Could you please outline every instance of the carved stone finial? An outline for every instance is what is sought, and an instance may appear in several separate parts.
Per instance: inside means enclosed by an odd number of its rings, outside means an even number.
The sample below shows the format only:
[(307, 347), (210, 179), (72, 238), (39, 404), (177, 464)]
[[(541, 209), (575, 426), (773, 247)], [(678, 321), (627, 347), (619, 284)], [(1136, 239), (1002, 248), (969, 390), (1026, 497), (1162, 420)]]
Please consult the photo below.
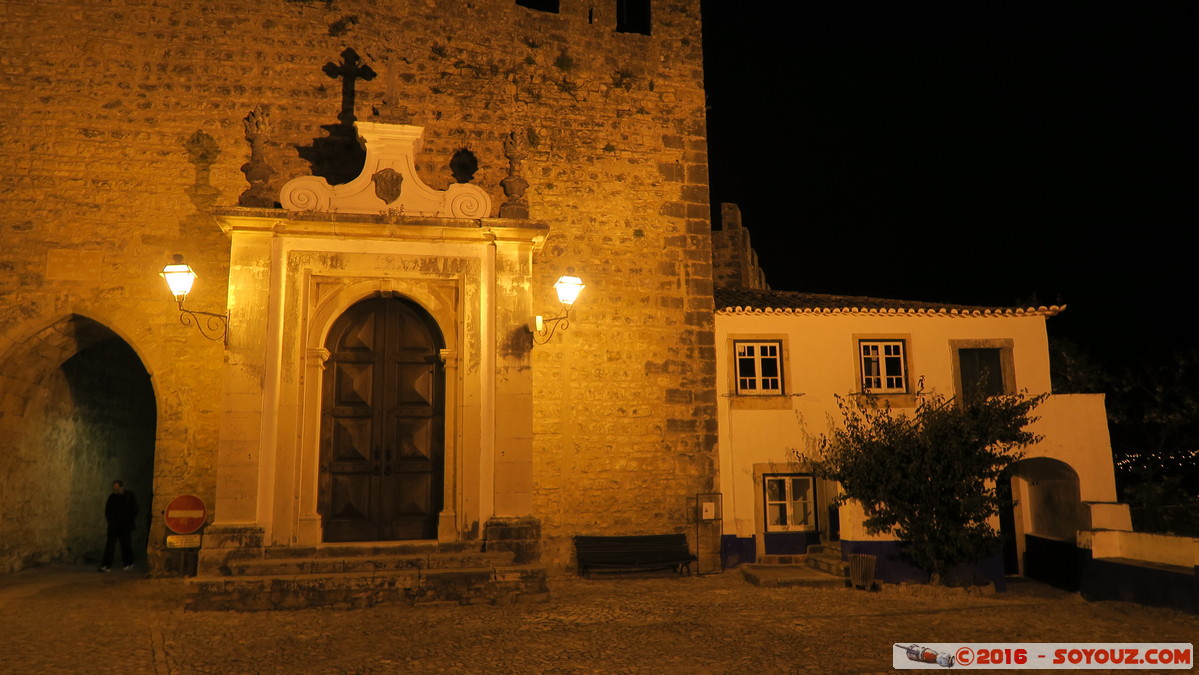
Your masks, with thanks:
[(528, 203), (525, 193), (529, 185), (528, 181), (522, 177), (521, 161), (527, 156), (527, 132), (523, 129), (517, 129), (504, 137), (503, 144), (505, 155), (509, 162), (508, 174), (500, 183), (507, 198), (506, 202), (500, 206), (499, 215), (503, 218), (525, 219), (529, 217)]
[(269, 112), (266, 109), (262, 104), (257, 104), (246, 116), (243, 121), (246, 139), (253, 142), (255, 138), (268, 136), (272, 130)]
[(252, 109), (244, 120), (245, 136), (251, 147), (251, 156), (249, 161), (241, 166), (241, 170), (250, 184), (250, 188), (241, 194), (238, 202), (240, 206), (269, 208), (275, 205), (275, 201), (267, 186), (269, 179), (275, 172), (264, 159), (265, 152), (264, 148), (271, 130), (271, 126), (269, 114), (263, 105), (259, 104)]

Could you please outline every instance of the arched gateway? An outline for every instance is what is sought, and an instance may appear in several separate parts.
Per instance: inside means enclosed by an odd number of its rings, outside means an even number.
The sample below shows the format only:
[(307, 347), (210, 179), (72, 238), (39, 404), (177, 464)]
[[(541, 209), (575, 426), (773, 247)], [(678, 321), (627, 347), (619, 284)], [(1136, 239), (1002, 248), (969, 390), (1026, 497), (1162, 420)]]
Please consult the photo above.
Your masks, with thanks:
[(438, 514), (443, 507), (445, 375), (439, 352), (446, 345), (433, 319), (413, 302), (393, 297), (376, 297), (356, 303), (335, 322), (325, 345), (330, 355), (323, 375), (318, 508), (323, 524), (324, 542), (437, 539)]

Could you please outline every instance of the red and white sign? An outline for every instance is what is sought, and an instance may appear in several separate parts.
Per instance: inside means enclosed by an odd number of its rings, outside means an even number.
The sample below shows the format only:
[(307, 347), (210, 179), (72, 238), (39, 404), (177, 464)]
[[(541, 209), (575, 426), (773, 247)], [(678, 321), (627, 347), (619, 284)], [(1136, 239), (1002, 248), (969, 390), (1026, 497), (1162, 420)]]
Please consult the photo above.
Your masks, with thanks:
[(207, 512), (205, 505), (201, 499), (192, 495), (182, 495), (172, 500), (166, 508), (164, 520), (167, 527), (173, 532), (180, 534), (190, 534), (198, 530), (204, 524)]

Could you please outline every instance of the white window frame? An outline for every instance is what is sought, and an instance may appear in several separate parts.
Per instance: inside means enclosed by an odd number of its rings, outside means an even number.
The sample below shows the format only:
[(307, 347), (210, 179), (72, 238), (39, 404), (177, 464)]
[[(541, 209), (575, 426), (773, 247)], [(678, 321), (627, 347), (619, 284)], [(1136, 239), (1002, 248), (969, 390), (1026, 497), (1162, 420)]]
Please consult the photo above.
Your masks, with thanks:
[[(781, 340), (733, 340), (733, 372), (736, 395), (757, 396), (784, 396), (784, 363), (783, 344)], [(741, 368), (743, 360), (750, 361), (753, 367), (753, 373), (744, 376)], [(764, 375), (763, 363), (773, 362), (775, 375)]]
[(858, 341), (858, 353), (862, 392), (868, 394), (902, 394), (908, 392), (907, 351), (905, 340), (863, 339)]
[[(815, 482), (812, 474), (794, 473), (786, 474), (763, 474), (762, 491), (764, 514), (765, 532), (795, 532), (812, 531), (817, 530)], [(796, 480), (807, 483), (806, 498), (796, 498), (794, 487)], [(782, 482), (782, 499), (771, 499), (771, 482)], [(774, 522), (772, 516), (779, 511), (787, 522), (780, 524)], [(780, 511), (773, 507), (782, 507)]]

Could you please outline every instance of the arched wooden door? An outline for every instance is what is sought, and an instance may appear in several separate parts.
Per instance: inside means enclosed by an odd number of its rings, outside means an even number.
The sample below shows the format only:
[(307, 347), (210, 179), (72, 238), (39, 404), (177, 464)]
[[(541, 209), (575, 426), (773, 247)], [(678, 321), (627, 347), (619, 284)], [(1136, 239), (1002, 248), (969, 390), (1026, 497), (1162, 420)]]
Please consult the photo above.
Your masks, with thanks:
[(438, 351), (444, 346), (439, 330), (425, 311), (408, 301), (390, 297), (376, 297), (355, 304), (336, 321), (325, 344), (330, 354), (323, 377), (319, 495), (318, 508), (323, 520), (323, 541), (371, 541), (436, 538), (438, 517), (443, 505), (444, 456), (444, 372)]

